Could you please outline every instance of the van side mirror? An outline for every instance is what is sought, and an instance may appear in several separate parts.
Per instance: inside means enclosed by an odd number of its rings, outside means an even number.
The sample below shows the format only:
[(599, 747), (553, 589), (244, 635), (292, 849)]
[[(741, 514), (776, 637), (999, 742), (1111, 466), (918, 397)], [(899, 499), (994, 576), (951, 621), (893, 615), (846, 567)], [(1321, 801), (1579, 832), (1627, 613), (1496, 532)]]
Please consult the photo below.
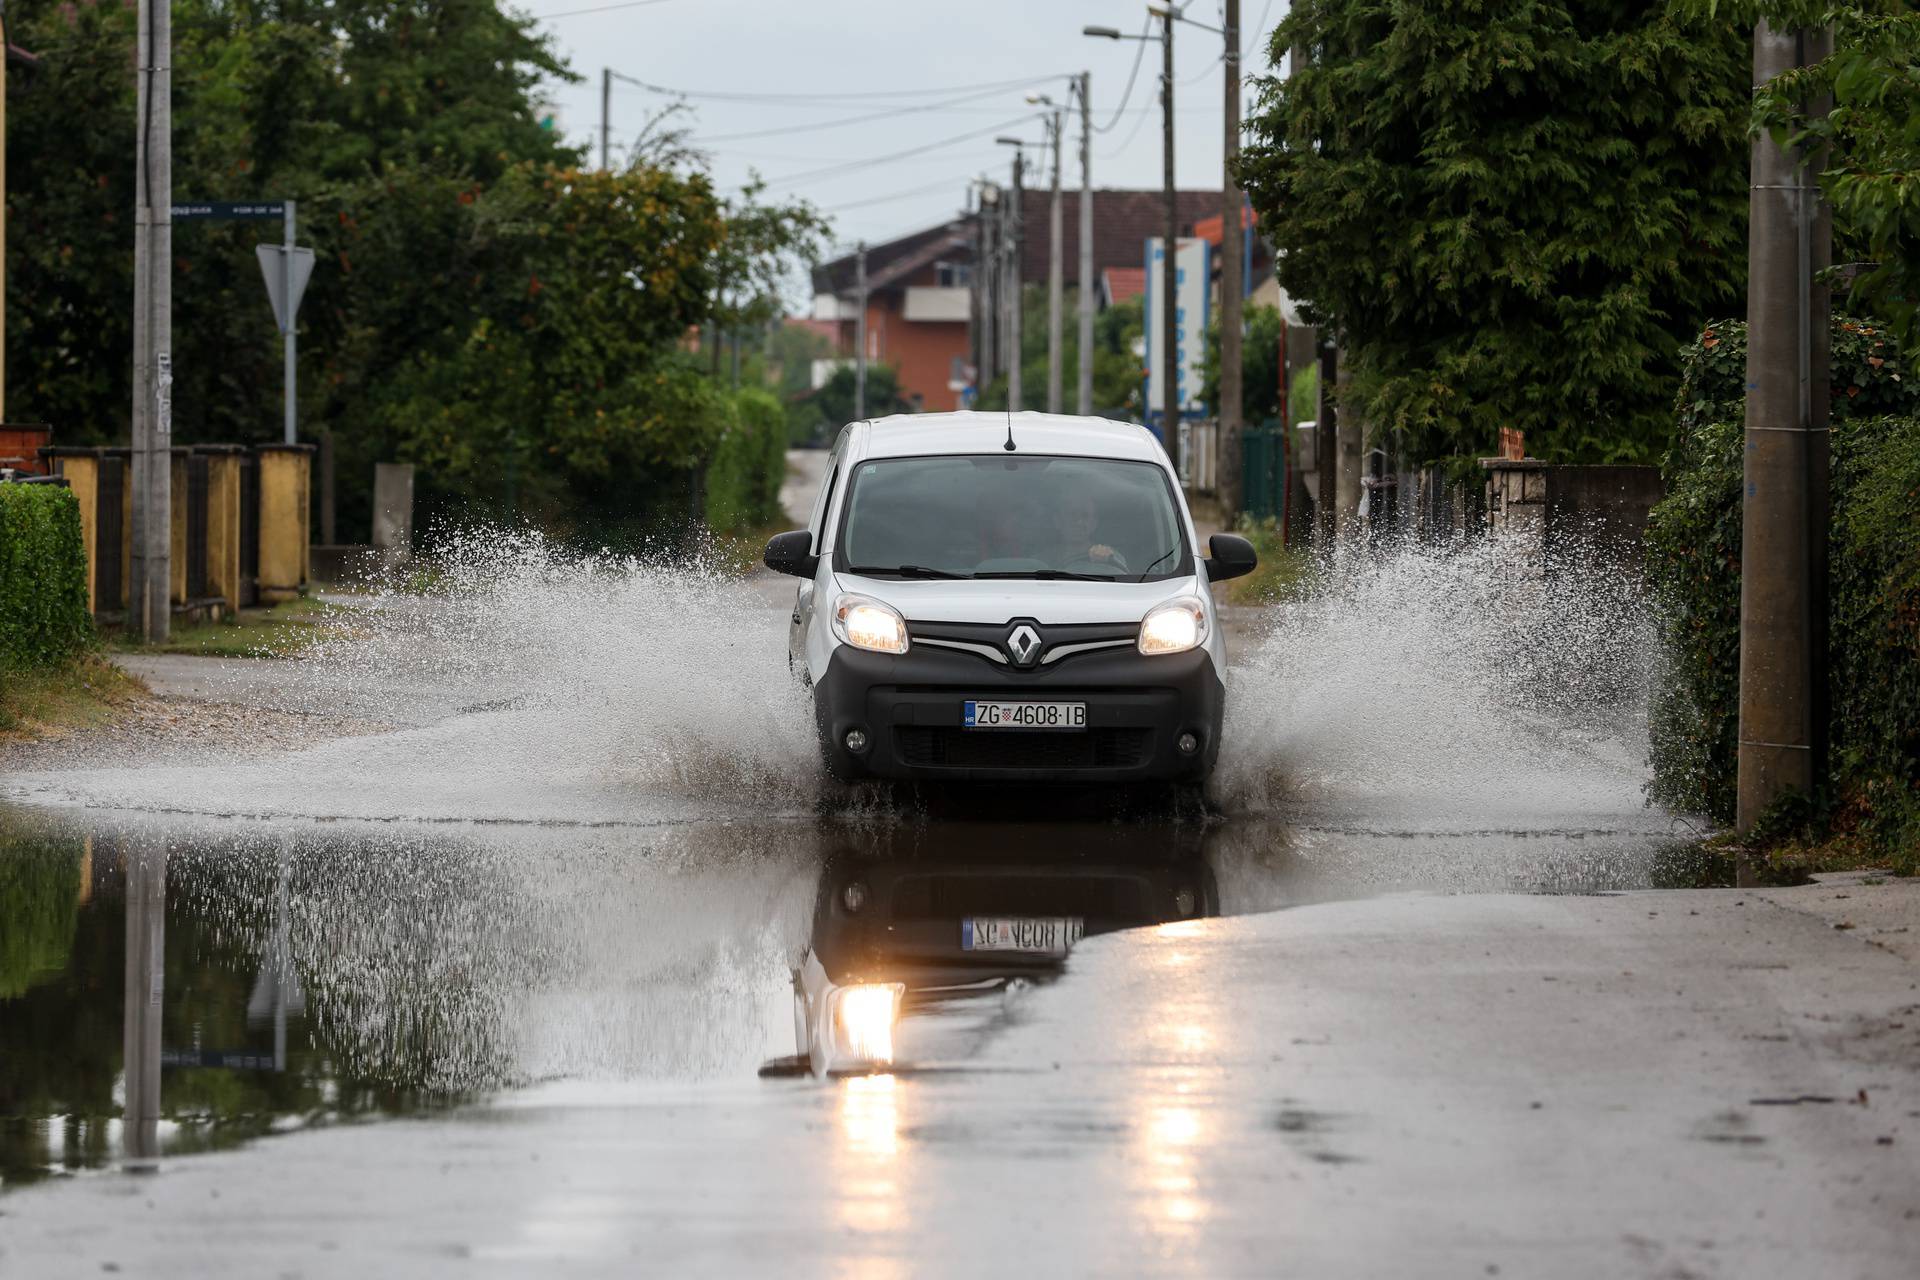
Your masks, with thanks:
[(1207, 562), (1207, 577), (1210, 582), (1220, 582), (1246, 575), (1255, 569), (1258, 563), (1256, 550), (1250, 541), (1237, 535), (1221, 533), (1211, 536), (1209, 543), (1210, 558)]
[(777, 534), (768, 542), (763, 559), (767, 567), (779, 573), (800, 577), (812, 577), (817, 570), (819, 557), (812, 553), (812, 536), (806, 529)]

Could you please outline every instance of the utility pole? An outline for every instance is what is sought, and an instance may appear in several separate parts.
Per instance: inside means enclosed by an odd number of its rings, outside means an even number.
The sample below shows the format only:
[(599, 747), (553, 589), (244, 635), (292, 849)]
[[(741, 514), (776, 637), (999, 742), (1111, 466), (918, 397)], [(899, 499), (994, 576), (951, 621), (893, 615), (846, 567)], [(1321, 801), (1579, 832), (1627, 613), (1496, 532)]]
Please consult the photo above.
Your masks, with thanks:
[(1162, 83), (1163, 129), (1163, 176), (1166, 223), (1161, 288), (1163, 296), (1162, 319), (1163, 367), (1158, 371), (1161, 379), (1164, 445), (1177, 476), (1181, 474), (1182, 459), (1178, 432), (1181, 402), (1179, 385), (1177, 257), (1178, 249), (1178, 215), (1175, 176), (1174, 93), (1174, 11), (1170, 3), (1160, 14), (1162, 21), (1163, 68)]
[(1339, 524), (1337, 477), (1339, 443), (1338, 434), (1339, 407), (1335, 393), (1339, 369), (1338, 349), (1331, 330), (1323, 330), (1319, 349), (1316, 403), (1316, 504), (1320, 551), (1325, 555), (1331, 555)]
[(1091, 144), (1090, 73), (1082, 71), (1078, 83), (1081, 111), (1080, 161), (1082, 182), (1079, 216), (1078, 318), (1079, 322), (1077, 412), (1089, 416), (1092, 412), (1093, 364), (1093, 331), (1095, 296), (1093, 241), (1093, 193), (1091, 181)]
[(999, 266), (999, 250), (996, 237), (1000, 205), (998, 189), (983, 179), (981, 184), (976, 243), (975, 276), (979, 283), (980, 330), (976, 346), (978, 354), (976, 380), (976, 388), (983, 389), (990, 384), (998, 372)]
[(1224, 0), (1224, 156), (1222, 190), (1222, 260), (1220, 278), (1221, 305), (1220, 390), (1217, 473), (1219, 494), (1229, 520), (1243, 508), (1241, 438), (1244, 424), (1242, 373), (1243, 239), (1242, 210), (1243, 196), (1233, 173), (1239, 150), (1240, 112), (1239, 0)]
[(600, 152), (601, 171), (609, 171), (610, 142), (611, 93), (613, 74), (612, 68), (603, 67), (603, 76), (601, 102), (602, 111), (601, 115)]
[[(158, 1121), (160, 1112), (162, 1003), (165, 973), (166, 843), (158, 838), (143, 835), (134, 838), (124, 849), (125, 887), (123, 1022), (123, 1113), (122, 1126), (123, 1168), (131, 1172), (149, 1172), (159, 1167)], [(159, 8), (165, 0), (144, 0)]]
[(866, 246), (863, 240), (857, 244), (856, 256), (855, 401), (854, 419), (858, 421), (866, 419), (867, 335), (867, 307), (868, 303)]
[(128, 598), (129, 621), (148, 644), (164, 643), (169, 636), (171, 583), (171, 219), (170, 0), (141, 0), (137, 50), (137, 106), (136, 205), (133, 443), (134, 480), (130, 588)]
[[(1737, 829), (1746, 833), (1776, 801), (1792, 793), (1812, 798), (1824, 774), (1829, 435), (1829, 295), (1816, 277), (1831, 258), (1831, 221), (1814, 179), (1814, 157), (1780, 147), (1764, 130), (1751, 142), (1750, 243), (1741, 597)], [(1789, 71), (1818, 62), (1833, 50), (1831, 28), (1777, 31), (1763, 20), (1754, 29), (1754, 80), (1757, 89)], [(1831, 104), (1808, 104), (1819, 115)]]
[(1013, 161), (1012, 192), (1006, 248), (1008, 267), (1006, 279), (1008, 406), (1010, 412), (1020, 412), (1023, 408), (1022, 314), (1023, 310), (1021, 260), (1024, 247), (1024, 148), (1017, 145)]
[(1062, 337), (1063, 307), (1063, 215), (1061, 190), (1063, 115), (1057, 108), (1050, 115), (1050, 132), (1053, 151), (1049, 234), (1048, 341), (1047, 412), (1057, 414), (1061, 411), (1063, 342)]

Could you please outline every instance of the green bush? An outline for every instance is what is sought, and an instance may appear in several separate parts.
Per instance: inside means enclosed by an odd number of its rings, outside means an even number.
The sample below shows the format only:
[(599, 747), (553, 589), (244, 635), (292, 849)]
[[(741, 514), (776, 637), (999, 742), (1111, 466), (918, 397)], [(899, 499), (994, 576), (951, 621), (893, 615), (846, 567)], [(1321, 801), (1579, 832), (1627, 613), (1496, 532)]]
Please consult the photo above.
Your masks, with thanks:
[(73, 945), (81, 890), (79, 849), (75, 841), (28, 837), (0, 845), (0, 1000), (16, 999), (42, 979), (65, 968)]
[[(1838, 834), (1856, 833), (1881, 848), (1910, 855), (1920, 839), (1920, 534), (1912, 519), (1920, 489), (1920, 394), (1883, 327), (1843, 318), (1832, 333), (1832, 501), (1829, 620), (1830, 770), (1825, 797)], [(1669, 669), (1652, 711), (1653, 796), (1670, 807), (1731, 821), (1736, 798), (1742, 473), (1746, 328), (1736, 321), (1711, 325), (1683, 355), (1683, 382), (1676, 409), (1678, 427), (1666, 462), (1667, 496), (1653, 513), (1648, 530), (1649, 571), (1664, 608)]]
[(731, 419), (714, 452), (706, 474), (706, 518), (714, 530), (730, 531), (762, 526), (779, 516), (779, 489), (784, 478), (787, 429), (785, 410), (778, 398), (762, 389), (748, 387), (733, 395)]
[(42, 667), (67, 659), (82, 649), (93, 635), (87, 592), (87, 573), (78, 502), (68, 488), (52, 485), (0, 484), (0, 671)]

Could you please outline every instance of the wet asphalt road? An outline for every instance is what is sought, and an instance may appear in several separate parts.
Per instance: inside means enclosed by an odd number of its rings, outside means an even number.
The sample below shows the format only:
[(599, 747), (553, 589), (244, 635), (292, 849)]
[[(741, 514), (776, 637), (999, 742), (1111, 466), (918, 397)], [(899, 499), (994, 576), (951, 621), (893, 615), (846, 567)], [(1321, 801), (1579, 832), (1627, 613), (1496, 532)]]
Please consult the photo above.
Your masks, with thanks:
[[(164, 661), (148, 668), (159, 692), (252, 705), (359, 707), (397, 731), (266, 759), (0, 777), (0, 1160), (0, 1276), (555, 1274), (1182, 1274), (1910, 1277), (1920, 1238), (1920, 902), (1906, 885), (1747, 891), (1688, 888), (1712, 876), (1639, 801), (1634, 758), (1584, 730), (1518, 758), (1391, 748), (1368, 723), (1342, 747), (1348, 701), (1292, 707), (1319, 753), (1305, 761), (1283, 731), (1242, 732), (1285, 776), (1268, 788), (1242, 778), (1210, 817), (1066, 798), (825, 796), (795, 785), (773, 693), (756, 693), (791, 586), (770, 577), (696, 596), (758, 638), (709, 685), (649, 649), (657, 633), (581, 630), (626, 602), (539, 565), (514, 587), (528, 621), (427, 612), (370, 661), (306, 664), (297, 674)], [(798, 1046), (792, 974), (812, 956), (838, 981), (904, 984), (892, 1070), (819, 1080), (759, 1075)], [(159, 1071), (159, 1173), (119, 1173), (128, 1066)], [(1072, 954), (967, 952), (962, 942), (1007, 919), (1081, 922)], [(1273, 699), (1286, 676), (1253, 615), (1234, 619), (1239, 695)], [(572, 627), (578, 695), (541, 684), (550, 616)], [(151, 999), (158, 1035), (128, 1051), (125, 990)]]

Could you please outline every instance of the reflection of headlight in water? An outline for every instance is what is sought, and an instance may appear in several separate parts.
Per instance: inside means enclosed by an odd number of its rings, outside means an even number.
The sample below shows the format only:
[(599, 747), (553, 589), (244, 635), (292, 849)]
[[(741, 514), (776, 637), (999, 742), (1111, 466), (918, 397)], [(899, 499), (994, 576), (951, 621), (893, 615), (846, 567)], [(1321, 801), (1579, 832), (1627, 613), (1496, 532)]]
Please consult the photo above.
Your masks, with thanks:
[(870, 1064), (890, 1064), (894, 1057), (893, 1032), (904, 988), (901, 984), (861, 984), (841, 988), (834, 993), (834, 1022), (838, 1047), (847, 1059)]

